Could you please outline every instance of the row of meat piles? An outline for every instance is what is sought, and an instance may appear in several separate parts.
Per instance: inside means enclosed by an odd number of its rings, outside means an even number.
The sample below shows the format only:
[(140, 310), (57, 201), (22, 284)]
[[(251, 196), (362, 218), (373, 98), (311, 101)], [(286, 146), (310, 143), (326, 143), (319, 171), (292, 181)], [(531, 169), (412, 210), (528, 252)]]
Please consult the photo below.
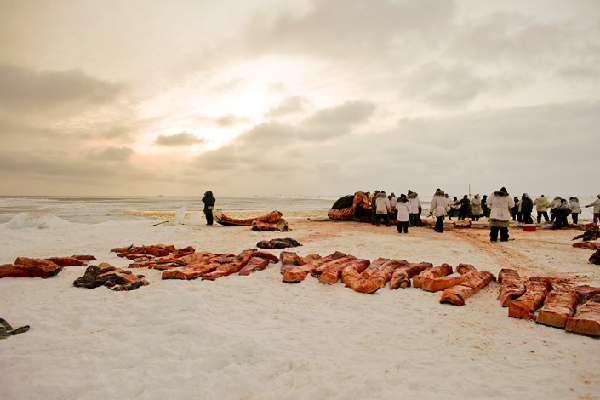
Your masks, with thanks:
[(282, 265), (280, 271), (283, 276), (283, 282), (290, 283), (297, 283), (303, 281), (309, 274), (324, 283), (333, 284), (340, 280), (348, 287), (360, 293), (373, 293), (383, 287), (390, 281), (390, 289), (406, 288), (410, 286), (412, 277), (414, 286), (432, 292), (443, 291), (440, 302), (458, 305), (464, 305), (467, 298), (474, 293), (489, 284), (495, 277), (487, 271), (477, 271), (473, 266), (462, 264), (456, 268), (457, 275), (450, 276), (454, 272), (451, 266), (447, 264), (435, 267), (431, 263), (423, 262), (417, 264), (402, 260), (395, 260), (380, 258), (372, 262), (339, 252), (323, 257), (315, 254), (311, 254), (302, 258), (295, 253), (283, 251), (280, 257)]
[(509, 269), (501, 269), (498, 280), (501, 286), (499, 299), (503, 307), (508, 307), (508, 316), (534, 320), (538, 323), (564, 329), (568, 331), (587, 335), (600, 336), (600, 289), (586, 285), (576, 286), (566, 279), (543, 277), (532, 277), (523, 280), (516, 271)]
[(184, 249), (176, 249), (172, 246), (155, 245), (137, 247), (119, 248), (111, 250), (121, 256), (135, 261), (128, 267), (133, 268), (142, 267), (163, 270), (162, 279), (195, 279), (200, 277), (204, 280), (212, 280), (225, 276), (236, 274), (244, 276), (256, 271), (264, 270), (270, 262), (279, 262), (278, 258), (272, 254), (254, 249), (246, 250), (239, 254), (217, 254), (205, 252), (196, 253), (192, 246)]

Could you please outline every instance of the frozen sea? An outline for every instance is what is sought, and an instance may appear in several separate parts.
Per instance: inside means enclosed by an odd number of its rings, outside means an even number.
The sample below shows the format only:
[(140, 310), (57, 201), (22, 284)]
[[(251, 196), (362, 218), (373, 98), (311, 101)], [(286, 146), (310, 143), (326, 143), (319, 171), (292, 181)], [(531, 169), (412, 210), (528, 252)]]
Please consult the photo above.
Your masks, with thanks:
[[(124, 214), (122, 210), (159, 211), (174, 211), (184, 206), (189, 211), (200, 211), (204, 207), (199, 197), (169, 197), (157, 196), (155, 197), (0, 197), (0, 223), (8, 222), (17, 214), (26, 212), (43, 213), (51, 214), (68, 222), (93, 224), (109, 220), (138, 219), (146, 219), (146, 217), (138, 217)], [(329, 209), (339, 197), (324, 197), (320, 198), (304, 197), (270, 196), (266, 197), (217, 197), (215, 206), (224, 210), (276, 210)]]

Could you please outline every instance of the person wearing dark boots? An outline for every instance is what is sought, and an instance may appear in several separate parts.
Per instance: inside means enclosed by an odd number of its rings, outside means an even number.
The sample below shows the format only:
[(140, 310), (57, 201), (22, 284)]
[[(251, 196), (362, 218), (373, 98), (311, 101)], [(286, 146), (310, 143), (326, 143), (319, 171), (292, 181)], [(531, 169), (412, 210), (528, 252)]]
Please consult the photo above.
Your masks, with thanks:
[(532, 216), (533, 206), (533, 200), (529, 197), (528, 193), (524, 193), (521, 202), (521, 204), (522, 222), (526, 224), (532, 224), (533, 222)]
[(468, 195), (464, 195), (464, 197), (459, 201), (460, 205), (459, 210), (459, 220), (465, 220), (467, 217), (468, 213), (470, 209), (470, 201), (467, 196)]
[(449, 199), (445, 195), (443, 191), (439, 189), (437, 189), (431, 201), (431, 206), (430, 211), (436, 218), (436, 224), (434, 228), (435, 232), (443, 233), (443, 225), (444, 217), (447, 211), (449, 204)]
[(207, 223), (207, 225), (212, 226), (214, 221), (213, 216), (213, 211), (215, 203), (215, 199), (212, 191), (206, 191), (202, 200), (203, 204), (204, 202), (204, 207), (203, 211), (206, 217)]
[(397, 217), (396, 215), (397, 223), (397, 229), (398, 233), (408, 233), (409, 224), (410, 218), (410, 210), (411, 212), (409, 200), (403, 193), (398, 199), (398, 202), (396, 207)]
[(547, 210), (550, 206), (550, 203), (544, 195), (542, 193), (542, 195), (534, 200), (534, 204), (536, 208), (537, 218), (537, 223), (540, 224), (542, 216), (544, 217), (546, 222), (550, 221), (549, 220)]
[(581, 208), (579, 200), (577, 197), (570, 197), (569, 200), (569, 206), (571, 210), (571, 216), (574, 224), (578, 224), (578, 217), (581, 212)]
[(500, 241), (504, 242), (509, 240), (509, 236), (508, 229), (510, 225), (511, 215), (510, 209), (515, 206), (514, 200), (509, 196), (505, 187), (502, 187), (499, 191), (495, 191), (488, 197), (487, 202), (490, 209), (490, 217), (489, 221), (490, 229), (490, 242), (497, 242), (498, 238), (498, 234), (500, 234)]

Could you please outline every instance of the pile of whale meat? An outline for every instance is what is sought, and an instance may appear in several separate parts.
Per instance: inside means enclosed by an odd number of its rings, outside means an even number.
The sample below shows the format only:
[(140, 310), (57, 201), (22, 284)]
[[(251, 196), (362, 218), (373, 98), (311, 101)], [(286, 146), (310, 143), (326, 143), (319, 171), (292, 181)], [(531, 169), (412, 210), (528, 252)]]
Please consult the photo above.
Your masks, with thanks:
[(89, 289), (93, 289), (101, 286), (105, 286), (116, 291), (127, 291), (136, 289), (149, 284), (143, 275), (135, 275), (131, 272), (118, 268), (106, 263), (101, 263), (97, 266), (89, 266), (82, 277), (78, 277), (72, 284), (76, 287), (80, 287)]
[(521, 278), (515, 270), (503, 269), (499, 272), (500, 293), (499, 297), (502, 307), (508, 307), (508, 313), (509, 317), (528, 319), (544, 325), (565, 329), (570, 332), (594, 336), (600, 336), (600, 288), (583, 285), (576, 285), (564, 278), (538, 277)]
[(284, 238), (275, 238), (268, 241), (264, 240), (257, 243), (256, 247), (263, 249), (278, 249), (301, 246), (301, 244), (294, 239), (289, 237)]
[(48, 278), (56, 275), (66, 266), (80, 266), (87, 265), (88, 261), (97, 259), (92, 255), (75, 255), (68, 257), (51, 257), (43, 259), (37, 259), (22, 257), (17, 257), (13, 264), (0, 265), (0, 278), (9, 277), (35, 277)]

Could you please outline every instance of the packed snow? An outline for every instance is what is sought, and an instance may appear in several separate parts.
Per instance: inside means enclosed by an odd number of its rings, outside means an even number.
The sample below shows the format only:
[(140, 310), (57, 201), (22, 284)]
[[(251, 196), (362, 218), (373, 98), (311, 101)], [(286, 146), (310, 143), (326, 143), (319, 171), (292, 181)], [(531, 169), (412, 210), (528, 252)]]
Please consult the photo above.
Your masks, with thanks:
[[(0, 342), (0, 383), (2, 399), (354, 399), (595, 398), (600, 392), (600, 348), (598, 340), (508, 317), (506, 309), (497, 304), (498, 285), (494, 283), (469, 298), (464, 308), (439, 304), (440, 293), (429, 293), (418, 289), (390, 290), (389, 285), (372, 295), (358, 294), (340, 284), (325, 285), (310, 276), (300, 284), (283, 284), (278, 264), (270, 264), (269, 269), (244, 277), (235, 275), (211, 281), (162, 280), (160, 270), (135, 270), (146, 277), (151, 285), (129, 292), (115, 292), (103, 287), (91, 290), (72, 287), (73, 281), (84, 273), (85, 267), (67, 267), (53, 278), (0, 278), (1, 316), (15, 327), (30, 325), (29, 331)], [(393, 228), (375, 227), (367, 224), (297, 219), (290, 221), (291, 232), (253, 232), (247, 227), (229, 227), (192, 224), (157, 225), (155, 220), (111, 221), (93, 225), (71, 223), (47, 216), (19, 215), (0, 227), (0, 264), (12, 263), (17, 256), (40, 258), (92, 253), (100, 261), (124, 268), (130, 263), (109, 250), (130, 245), (172, 244), (179, 248), (191, 245), (198, 251), (237, 254), (261, 241), (290, 235), (304, 245), (292, 250), (303, 256), (312, 253), (326, 255), (338, 250), (372, 260), (381, 257), (452, 264), (468, 263), (497, 275), (501, 268), (518, 266), (524, 275), (551, 274), (579, 277), (584, 282), (600, 286), (598, 267), (588, 264), (589, 251), (570, 248), (575, 231), (510, 232), (515, 241), (494, 246), (486, 242), (486, 230), (438, 234), (427, 228), (411, 228), (409, 234), (400, 235)]]

